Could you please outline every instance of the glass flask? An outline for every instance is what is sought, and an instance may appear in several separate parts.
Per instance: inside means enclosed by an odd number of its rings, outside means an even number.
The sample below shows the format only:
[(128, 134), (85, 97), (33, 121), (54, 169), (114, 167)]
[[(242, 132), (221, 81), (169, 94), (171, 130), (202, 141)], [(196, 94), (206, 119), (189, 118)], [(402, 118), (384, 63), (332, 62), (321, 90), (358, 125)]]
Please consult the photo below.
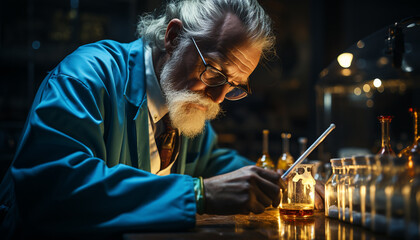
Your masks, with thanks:
[(379, 116), (378, 119), (381, 125), (381, 148), (378, 153), (380, 155), (385, 155), (396, 156), (393, 150), (392, 149), (390, 142), (390, 124), (392, 120), (393, 117), (391, 116)]
[(392, 179), (392, 156), (379, 156), (375, 158), (376, 171), (379, 171), (374, 181), (372, 181), (369, 187), (370, 194), (371, 212), (371, 224), (370, 229), (375, 232), (381, 233), (385, 233), (387, 225), (386, 216), (386, 191), (388, 186)]
[(341, 178), (343, 169), (341, 159), (339, 158), (334, 158), (329, 161), (331, 162), (332, 174), (325, 184), (325, 216), (338, 219), (338, 186), (340, 178)]
[(412, 113), (413, 119), (413, 138), (414, 136), (413, 142), (411, 145), (403, 149), (398, 155), (400, 157), (404, 157), (408, 158), (408, 169), (413, 171), (409, 172), (409, 174), (414, 174), (413, 165), (413, 157), (415, 156), (419, 156), (420, 154), (420, 140), (419, 142), (420, 137), (418, 134), (418, 109), (416, 108), (411, 108), (408, 110)]
[(280, 212), (280, 216), (286, 219), (295, 219), (312, 217), (314, 213), (315, 182), (315, 181), (311, 173), (312, 171), (313, 164), (299, 164), (290, 175), (286, 181), (287, 187), (286, 191), (281, 193), (281, 201), (279, 206)]
[(269, 154), (269, 130), (265, 129), (264, 131), (263, 129), (263, 140), (262, 151), (262, 155), (258, 160), (256, 164), (256, 166), (258, 166), (267, 169), (274, 170), (275, 168), (274, 162), (272, 160)]
[(349, 183), (349, 190), (352, 194), (351, 193), (352, 201), (352, 219), (353, 219), (352, 223), (356, 225), (363, 225), (366, 220), (366, 188), (371, 176), (370, 171), (370, 160), (369, 156), (354, 156), (354, 172), (355, 170), (353, 181)]
[(398, 238), (399, 237), (404, 236), (405, 232), (404, 211), (405, 211), (404, 202), (404, 192), (409, 191), (408, 183), (412, 182), (413, 176), (409, 174), (406, 168), (408, 159), (404, 158), (392, 158), (391, 180), (385, 190), (387, 204), (386, 202), (387, 234), (392, 237)]
[(290, 152), (289, 147), (290, 149), (289, 143), (291, 136), (291, 134), (289, 133), (283, 133), (281, 134), (282, 142), (282, 154), (278, 160), (277, 167), (278, 170), (286, 170), (294, 163), (294, 159)]
[[(408, 182), (403, 188), (404, 202), (405, 208), (404, 212), (405, 218), (405, 227), (406, 239), (420, 239), (420, 156), (416, 156), (411, 159), (414, 165), (413, 170), (414, 168), (414, 174), (413, 181)], [(419, 202), (416, 201), (418, 197)]]

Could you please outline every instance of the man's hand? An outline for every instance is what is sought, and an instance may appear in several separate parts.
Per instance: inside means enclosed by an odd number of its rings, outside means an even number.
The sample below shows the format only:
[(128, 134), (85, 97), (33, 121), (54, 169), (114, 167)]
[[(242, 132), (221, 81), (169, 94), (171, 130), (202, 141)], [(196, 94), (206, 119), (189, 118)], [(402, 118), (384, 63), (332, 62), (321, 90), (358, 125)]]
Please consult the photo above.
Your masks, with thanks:
[(280, 188), (284, 188), (284, 183), (281, 179), (281, 175), (273, 171), (254, 166), (247, 166), (233, 172), (209, 178), (204, 180), (205, 198), (206, 204), (205, 209), (205, 213), (210, 214), (247, 214), (251, 212), (256, 213), (260, 213), (264, 212), (265, 208), (271, 205), (277, 207), (280, 202), (280, 195), (279, 197)]

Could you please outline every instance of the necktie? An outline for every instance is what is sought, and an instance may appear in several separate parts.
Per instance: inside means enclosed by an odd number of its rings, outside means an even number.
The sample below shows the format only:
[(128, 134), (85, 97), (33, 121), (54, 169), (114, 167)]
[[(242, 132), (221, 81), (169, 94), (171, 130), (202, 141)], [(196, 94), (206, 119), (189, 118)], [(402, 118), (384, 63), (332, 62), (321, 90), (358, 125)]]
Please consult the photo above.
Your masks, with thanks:
[(168, 167), (172, 162), (174, 160), (173, 155), (176, 144), (176, 141), (178, 137), (178, 130), (173, 128), (170, 122), (170, 120), (168, 114), (166, 114), (162, 119), (166, 129), (165, 130), (157, 139), (157, 145), (159, 152), (159, 153), (161, 160), (161, 165), (160, 169), (162, 170)]

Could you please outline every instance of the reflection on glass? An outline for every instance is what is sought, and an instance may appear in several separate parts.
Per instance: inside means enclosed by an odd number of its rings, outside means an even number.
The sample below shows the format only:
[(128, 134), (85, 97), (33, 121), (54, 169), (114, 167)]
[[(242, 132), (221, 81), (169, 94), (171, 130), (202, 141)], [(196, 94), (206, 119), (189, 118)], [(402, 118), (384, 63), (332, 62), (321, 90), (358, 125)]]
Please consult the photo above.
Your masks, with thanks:
[(291, 220), (280, 218), (279, 219), (279, 239), (283, 239), (310, 240), (315, 239), (315, 219), (311, 218), (307, 219), (295, 220)]

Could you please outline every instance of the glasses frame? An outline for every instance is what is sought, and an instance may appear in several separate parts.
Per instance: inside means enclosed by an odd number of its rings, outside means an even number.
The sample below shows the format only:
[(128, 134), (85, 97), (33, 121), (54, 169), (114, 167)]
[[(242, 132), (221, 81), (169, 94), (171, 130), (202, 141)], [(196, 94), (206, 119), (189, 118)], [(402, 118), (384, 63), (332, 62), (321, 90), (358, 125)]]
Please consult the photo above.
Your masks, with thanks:
[[(235, 98), (225, 97), (228, 100), (234, 101), (242, 99), (246, 97), (252, 93), (249, 85), (249, 81), (247, 81), (247, 89), (237, 85), (233, 85), (233, 84), (229, 82), (227, 76), (219, 70), (211, 65), (211, 64), (207, 63), (204, 58), (196, 43), (195, 39), (192, 36), (191, 39), (202, 61), (205, 68), (201, 74), (200, 75), (200, 81), (204, 83), (206, 86), (211, 87), (217, 87), (222, 86), (227, 84), (234, 88), (238, 89), (244, 92), (244, 95), (239, 95), (239, 97)], [(225, 81), (217, 84), (209, 84), (205, 81), (203, 79), (203, 74), (209, 69), (221, 75)]]

